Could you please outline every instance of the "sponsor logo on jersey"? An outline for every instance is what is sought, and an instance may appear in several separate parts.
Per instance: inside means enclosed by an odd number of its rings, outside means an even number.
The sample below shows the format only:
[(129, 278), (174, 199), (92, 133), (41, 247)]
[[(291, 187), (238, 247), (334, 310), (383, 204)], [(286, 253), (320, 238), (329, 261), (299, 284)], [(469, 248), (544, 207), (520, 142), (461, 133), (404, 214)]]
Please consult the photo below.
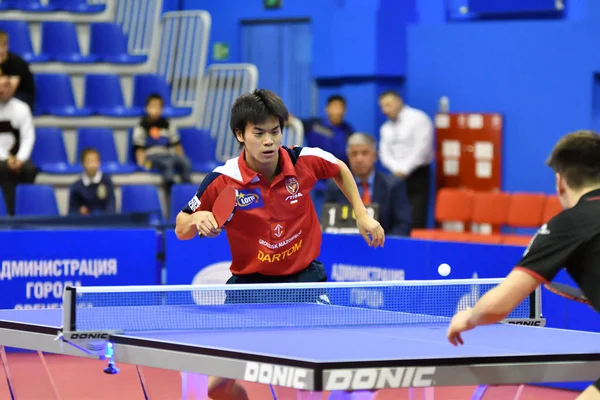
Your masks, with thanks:
[(292, 195), (298, 193), (299, 189), (299, 184), (296, 178), (294, 177), (290, 177), (285, 179), (285, 186), (288, 192)]
[(257, 258), (262, 262), (277, 262), (282, 261), (293, 255), (299, 251), (302, 247), (302, 240), (300, 240), (294, 244), (294, 245), (283, 251), (278, 253), (266, 253), (260, 250), (257, 255)]
[(236, 202), (239, 208), (248, 209), (258, 208), (263, 206), (263, 202), (258, 189), (254, 189), (252, 190), (239, 190)]
[(196, 194), (188, 203), (189, 208), (194, 212), (199, 208), (201, 203)]
[(272, 223), (271, 226), (271, 235), (272, 239), (277, 240), (279, 240), (285, 233), (285, 222), (278, 222), (276, 223)]

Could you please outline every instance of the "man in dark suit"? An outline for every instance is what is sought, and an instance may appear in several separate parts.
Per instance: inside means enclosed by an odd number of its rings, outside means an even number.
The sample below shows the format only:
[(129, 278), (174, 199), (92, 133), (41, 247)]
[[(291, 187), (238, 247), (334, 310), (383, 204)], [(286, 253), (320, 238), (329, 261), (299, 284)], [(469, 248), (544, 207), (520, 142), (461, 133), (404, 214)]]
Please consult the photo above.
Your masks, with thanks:
[[(358, 187), (365, 205), (376, 203), (379, 208), (378, 222), (382, 225), (387, 235), (398, 236), (409, 236), (411, 231), (412, 209), (407, 196), (405, 182), (395, 177), (376, 170), (375, 165), (377, 158), (377, 143), (373, 136), (362, 133), (354, 133), (348, 138), (347, 147), (347, 154), (349, 166), (357, 182)], [(325, 197), (325, 203), (347, 203), (347, 199), (338, 191), (334, 182), (329, 181)]]

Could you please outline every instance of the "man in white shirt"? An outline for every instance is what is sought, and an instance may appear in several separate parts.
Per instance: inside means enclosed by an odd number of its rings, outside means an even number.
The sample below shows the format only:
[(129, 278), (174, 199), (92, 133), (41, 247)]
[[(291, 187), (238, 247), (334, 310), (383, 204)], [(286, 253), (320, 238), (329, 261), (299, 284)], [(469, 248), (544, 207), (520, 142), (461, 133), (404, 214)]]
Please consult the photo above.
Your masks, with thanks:
[(3, 192), (7, 210), (10, 215), (14, 215), (16, 185), (20, 183), (33, 183), (37, 173), (37, 168), (29, 161), (35, 140), (35, 134), (33, 120), (30, 108), (26, 103), (12, 96), (12, 91), (8, 77), (3, 74), (0, 78), (0, 185)]
[(379, 149), (381, 163), (396, 176), (406, 181), (408, 199), (411, 204), (413, 212), (413, 229), (419, 229), (426, 228), (430, 188), (430, 181), (431, 165), (434, 156), (433, 139), (433, 124), (431, 118), (422, 111), (413, 108), (405, 104), (399, 94), (393, 91), (387, 91), (380, 95), (379, 102), (382, 111), (389, 119), (381, 126)]

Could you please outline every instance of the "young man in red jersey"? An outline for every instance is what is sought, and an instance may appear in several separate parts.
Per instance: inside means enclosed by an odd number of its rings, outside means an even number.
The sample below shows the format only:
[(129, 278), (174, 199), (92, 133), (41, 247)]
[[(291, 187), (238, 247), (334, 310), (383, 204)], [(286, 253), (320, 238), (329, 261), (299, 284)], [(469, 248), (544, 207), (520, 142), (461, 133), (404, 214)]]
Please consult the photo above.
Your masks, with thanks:
[[(354, 209), (358, 230), (370, 247), (384, 246), (385, 235), (382, 226), (368, 215), (351, 172), (345, 163), (319, 148), (299, 147), (288, 148), (281, 145), (283, 127), (288, 118), (288, 111), (280, 98), (273, 91), (257, 90), (239, 97), (232, 107), (230, 125), (235, 138), (244, 146), (240, 156), (230, 160), (207, 175), (195, 195), (177, 216), (175, 233), (180, 240), (192, 239), (200, 233), (209, 238), (217, 236), (220, 230), (210, 210), (218, 194), (226, 187), (232, 185), (238, 190), (238, 209), (226, 229), (232, 257), (230, 284), (297, 282), (323, 282), (328, 279), (323, 266), (318, 260), (322, 239), (319, 219), (309, 192), (318, 180), (333, 178)], [(209, 382), (209, 397), (214, 400), (248, 399), (242, 386), (230, 379), (210, 377)], [(232, 298), (232, 293), (228, 294), (226, 302), (247, 302), (243, 298)], [(315, 301), (319, 301), (319, 293), (315, 293)]]

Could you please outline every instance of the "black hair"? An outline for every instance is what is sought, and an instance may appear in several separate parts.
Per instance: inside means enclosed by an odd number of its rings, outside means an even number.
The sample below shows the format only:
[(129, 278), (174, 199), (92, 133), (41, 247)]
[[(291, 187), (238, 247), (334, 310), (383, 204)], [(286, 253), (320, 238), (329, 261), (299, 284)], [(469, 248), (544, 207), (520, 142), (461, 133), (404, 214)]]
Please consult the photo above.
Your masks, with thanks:
[(567, 134), (558, 141), (546, 163), (550, 167), (557, 173), (563, 177), (569, 187), (575, 190), (578, 190), (588, 186), (596, 186), (600, 185), (600, 135), (595, 132), (587, 130), (581, 130)]
[(270, 117), (275, 117), (279, 120), (281, 130), (284, 126), (289, 117), (289, 113), (281, 98), (271, 91), (264, 89), (257, 89), (253, 92), (244, 94), (237, 98), (232, 107), (230, 121), (230, 127), (234, 136), (239, 141), (237, 137), (236, 132), (244, 133), (248, 123), (256, 125), (264, 122)]
[(86, 148), (81, 152), (80, 157), (80, 162), (83, 163), (86, 157), (90, 154), (97, 154), (100, 159), (100, 155), (98, 151), (94, 148)]
[(337, 101), (341, 102), (345, 107), (346, 105), (346, 101), (344, 97), (340, 95), (332, 95), (327, 98), (327, 105), (331, 104), (333, 102)]
[(151, 93), (147, 96), (146, 101), (146, 106), (148, 106), (151, 101), (154, 100), (159, 100), (161, 103), (161, 105), (164, 105), (164, 100), (162, 96), (158, 93)]
[(381, 99), (384, 97), (389, 96), (393, 96), (399, 99), (401, 99), (401, 97), (397, 91), (393, 90), (387, 90), (385, 91), (379, 95), (379, 99)]

